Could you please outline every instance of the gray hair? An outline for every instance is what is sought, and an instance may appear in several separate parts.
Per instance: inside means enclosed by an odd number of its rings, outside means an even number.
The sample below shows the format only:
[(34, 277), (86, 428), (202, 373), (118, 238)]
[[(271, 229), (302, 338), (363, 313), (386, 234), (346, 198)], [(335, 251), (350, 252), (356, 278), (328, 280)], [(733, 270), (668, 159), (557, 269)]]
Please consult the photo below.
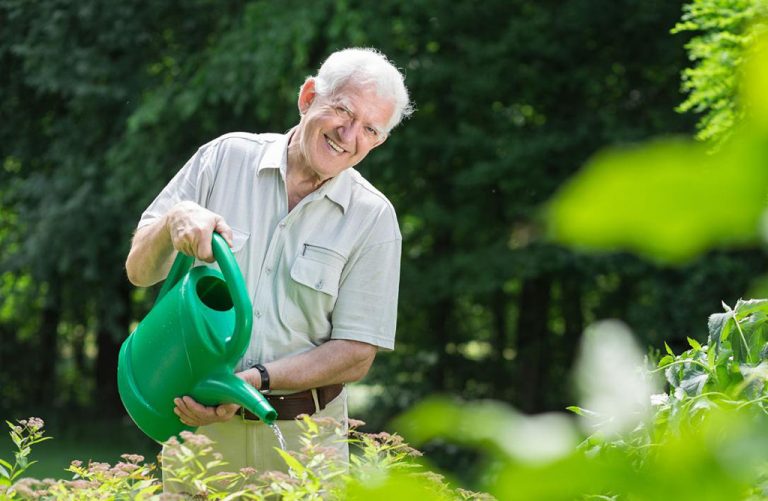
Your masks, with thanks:
[(347, 48), (333, 53), (324, 61), (315, 77), (315, 90), (320, 96), (329, 97), (343, 87), (349, 84), (362, 86), (374, 84), (379, 97), (392, 100), (394, 104), (394, 112), (387, 126), (387, 132), (413, 113), (414, 109), (409, 97), (402, 73), (378, 50), (371, 48)]

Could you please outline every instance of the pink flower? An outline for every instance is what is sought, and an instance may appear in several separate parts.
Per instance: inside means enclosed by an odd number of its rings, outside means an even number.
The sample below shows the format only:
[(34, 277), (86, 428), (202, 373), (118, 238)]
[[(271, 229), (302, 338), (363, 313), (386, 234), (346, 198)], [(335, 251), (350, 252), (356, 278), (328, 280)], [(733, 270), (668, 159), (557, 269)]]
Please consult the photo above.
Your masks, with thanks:
[(122, 458), (131, 463), (137, 464), (144, 461), (144, 456), (136, 454), (122, 454), (121, 457)]
[(359, 428), (365, 425), (366, 424), (364, 421), (355, 419), (353, 418), (348, 418), (347, 423), (348, 421), (348, 426), (350, 429), (354, 429)]

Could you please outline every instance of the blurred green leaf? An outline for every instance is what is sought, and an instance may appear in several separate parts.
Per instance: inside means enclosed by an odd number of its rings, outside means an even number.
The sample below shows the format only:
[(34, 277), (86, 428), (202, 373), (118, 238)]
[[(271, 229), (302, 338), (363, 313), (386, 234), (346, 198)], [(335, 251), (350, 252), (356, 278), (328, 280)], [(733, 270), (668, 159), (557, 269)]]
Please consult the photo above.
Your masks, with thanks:
[(515, 459), (535, 463), (552, 461), (569, 453), (580, 440), (574, 421), (566, 416), (552, 413), (533, 416), (521, 415), (510, 406), (498, 401), (479, 401), (468, 403), (442, 397), (432, 397), (421, 402), (396, 420), (393, 425), (408, 441), (418, 447), (434, 439), (443, 439), (454, 443), (479, 447), (501, 460)]
[(762, 151), (751, 141), (734, 142), (717, 154), (709, 155), (705, 146), (681, 139), (660, 139), (639, 147), (610, 149), (597, 154), (571, 182), (564, 186), (551, 202), (546, 211), (551, 235), (560, 243), (595, 250), (628, 250), (663, 261), (680, 263), (716, 246), (752, 244), (757, 241), (759, 222), (764, 211), (768, 172), (764, 167)]
[(670, 363), (674, 360), (674, 356), (672, 355), (666, 355), (660, 359), (658, 363), (658, 367), (664, 367)]
[(427, 475), (420, 477), (393, 471), (378, 481), (353, 482), (345, 494), (345, 498), (351, 500), (376, 501), (408, 500), (433, 501), (441, 501), (455, 498), (445, 494), (439, 490), (435, 490), (434, 486)]

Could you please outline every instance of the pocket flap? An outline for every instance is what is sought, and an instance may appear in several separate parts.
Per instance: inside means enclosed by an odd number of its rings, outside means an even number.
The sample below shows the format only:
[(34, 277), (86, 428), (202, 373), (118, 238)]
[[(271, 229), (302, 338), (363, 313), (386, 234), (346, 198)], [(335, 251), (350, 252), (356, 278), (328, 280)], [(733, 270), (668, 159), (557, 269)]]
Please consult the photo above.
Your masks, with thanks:
[(340, 275), (340, 269), (334, 266), (330, 266), (315, 260), (309, 259), (304, 256), (299, 256), (294, 263), (291, 269), (291, 278), (295, 281), (316, 291), (324, 293), (333, 296), (338, 295), (338, 283)]

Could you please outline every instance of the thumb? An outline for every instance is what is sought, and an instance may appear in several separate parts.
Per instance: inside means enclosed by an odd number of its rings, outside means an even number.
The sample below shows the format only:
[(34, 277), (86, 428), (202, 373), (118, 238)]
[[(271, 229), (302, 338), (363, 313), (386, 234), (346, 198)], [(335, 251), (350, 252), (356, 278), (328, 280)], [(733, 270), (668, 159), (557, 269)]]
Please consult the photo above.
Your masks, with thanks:
[(217, 416), (221, 417), (225, 417), (233, 415), (240, 407), (238, 404), (223, 404), (216, 407), (216, 412)]

